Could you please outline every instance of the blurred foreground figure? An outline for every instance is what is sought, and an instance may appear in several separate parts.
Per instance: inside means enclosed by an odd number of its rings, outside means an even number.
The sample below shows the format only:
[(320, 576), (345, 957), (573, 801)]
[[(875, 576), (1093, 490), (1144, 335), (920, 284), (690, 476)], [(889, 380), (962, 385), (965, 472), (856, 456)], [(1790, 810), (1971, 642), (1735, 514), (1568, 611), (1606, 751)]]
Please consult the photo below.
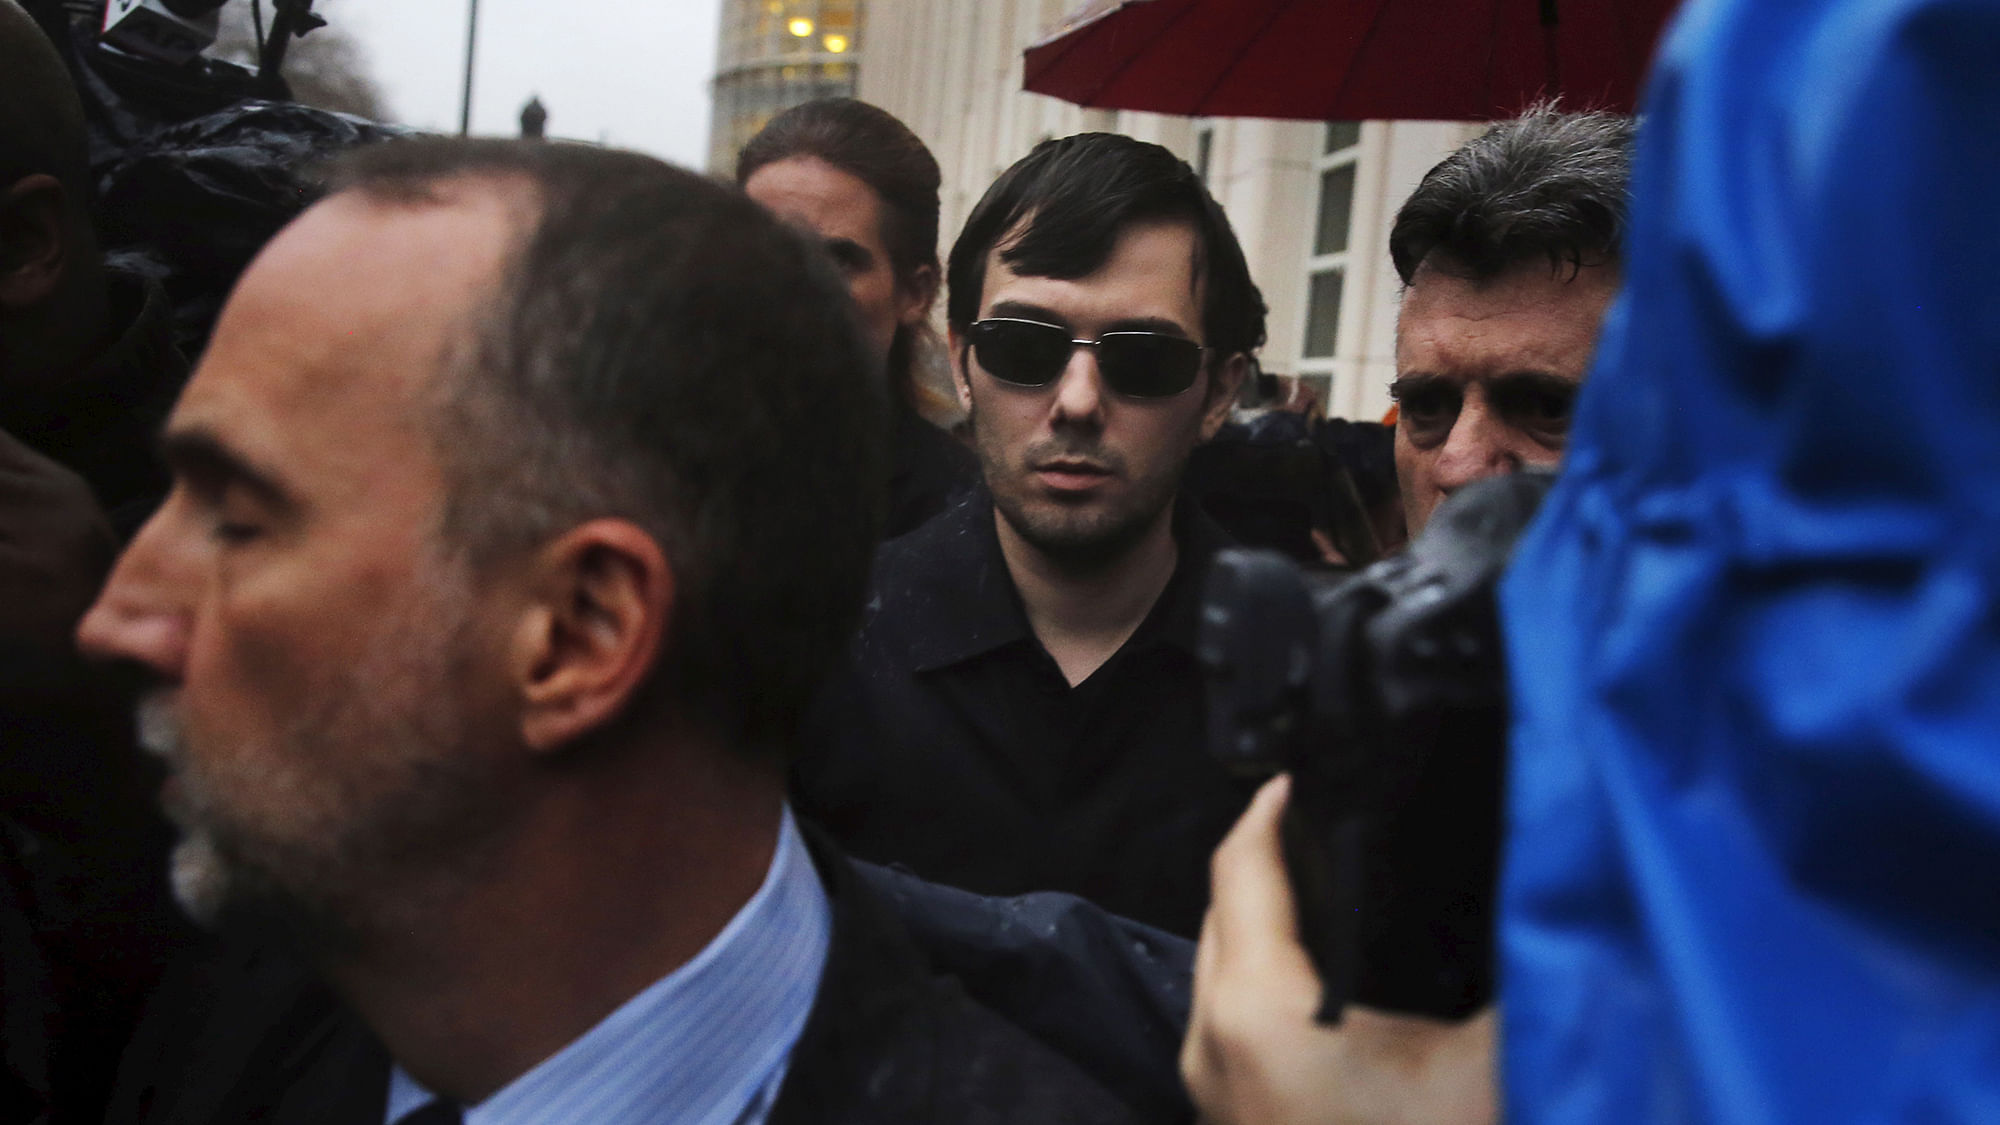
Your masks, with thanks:
[(96, 810), (96, 801), (67, 799), (105, 778), (98, 738), (117, 739), (96, 712), (113, 711), (74, 659), (73, 628), (107, 573), (117, 545), (105, 508), (124, 508), (128, 532), (165, 490), (165, 474), (153, 453), (152, 436), (180, 375), (154, 289), (106, 270), (88, 214), (90, 183), (82, 109), (56, 49), (33, 19), (12, 0), (0, 0), (0, 229), (0, 761), (0, 808), (40, 829), (73, 840)]
[(0, 202), (0, 428), (84, 478), (121, 533), (134, 530), (166, 491), (166, 476), (151, 441), (187, 370), (174, 347), (166, 298), (157, 285), (106, 262), (90, 220), (91, 182), (84, 114), (68, 72), (39, 25), (12, 0), (0, 0)]
[(2000, 228), (1992, 220), (2000, 167), (2000, 4), (1990, 0), (1848, 0), (1804, 6), (1696, 0), (1667, 39), (1648, 97), (1623, 297), (1610, 316), (1563, 477), (1518, 556), (1503, 596), (1517, 708), (1503, 900), (1502, 973), (1507, 1118), (1542, 1123), (1685, 1120), (1752, 1123), (2000, 1120), (2000, 581)]
[(104, 685), (76, 661), (72, 630), (109, 570), (119, 533), (130, 533), (165, 493), (166, 475), (153, 449), (154, 432), (186, 371), (170, 340), (164, 300), (156, 286), (105, 265), (89, 216), (90, 181), (83, 113), (68, 73), (40, 26), (12, 0), (0, 0), (0, 291), (0, 768), (0, 810), (73, 848), (103, 845), (106, 829), (131, 834), (125, 790), (132, 747)]
[(171, 342), (159, 289), (105, 263), (89, 218), (90, 181), (82, 110), (57, 51), (36, 22), (11, 0), (0, 0), (0, 1048), (0, 1121), (95, 1121), (141, 1001), (177, 939), (161, 872), (162, 826), (148, 802), (120, 685), (78, 659), (73, 632), (112, 564), (120, 531), (128, 532), (163, 495), (167, 479), (153, 451), (153, 433), (185, 370)]
[(898, 924), (837, 853), (801, 834), (783, 800), (795, 719), (853, 626), (874, 539), (884, 412), (839, 281), (809, 247), (736, 192), (634, 154), (551, 143), (418, 141), (369, 149), (335, 171), (331, 195), (282, 232), (246, 273), (164, 435), (175, 490), (127, 551), (80, 632), (87, 647), (151, 673), (141, 730), (174, 771), (164, 799), (182, 834), (172, 862), (177, 897), (194, 918), (255, 944), (169, 980), (127, 1056), (114, 1121), (307, 1121), (1122, 1121), (1123, 1109), (1068, 1063), (931, 972)]

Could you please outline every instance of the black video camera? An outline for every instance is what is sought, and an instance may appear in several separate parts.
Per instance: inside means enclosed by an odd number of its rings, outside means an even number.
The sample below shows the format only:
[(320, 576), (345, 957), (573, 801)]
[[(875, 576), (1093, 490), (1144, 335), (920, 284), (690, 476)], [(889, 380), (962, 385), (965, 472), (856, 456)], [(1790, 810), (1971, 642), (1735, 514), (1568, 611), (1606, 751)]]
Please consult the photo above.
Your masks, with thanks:
[(1346, 1003), (1449, 1019), (1463, 1019), (1489, 1002), (1493, 991), (1494, 915), (1507, 728), (1507, 678), (1494, 589), (1517, 540), (1551, 485), (1551, 471), (1526, 471), (1469, 485), (1442, 503), (1407, 551), (1341, 580), (1310, 575), (1272, 551), (1225, 551), (1216, 558), (1206, 586), (1199, 651), (1207, 675), (1211, 752), (1242, 773), (1291, 772), (1293, 789), (1283, 824), (1284, 855), (1299, 909), (1301, 937), (1323, 983), (1319, 1022), (1336, 1024)]

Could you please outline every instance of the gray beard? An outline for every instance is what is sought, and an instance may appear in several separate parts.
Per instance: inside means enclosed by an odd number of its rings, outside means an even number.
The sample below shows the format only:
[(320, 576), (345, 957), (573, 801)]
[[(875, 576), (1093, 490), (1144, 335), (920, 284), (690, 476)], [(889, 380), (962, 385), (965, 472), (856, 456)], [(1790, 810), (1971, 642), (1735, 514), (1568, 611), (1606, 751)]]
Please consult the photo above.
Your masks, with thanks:
[(181, 833), (169, 859), (172, 894), (190, 919), (208, 930), (278, 940), (312, 956), (353, 954), (379, 943), (384, 934), (409, 931), (482, 876), (507, 819), (499, 782), (472, 759), (427, 756), (390, 763), (388, 779), (366, 806), (318, 810), (298, 822), (325, 826), (322, 830), (286, 833), (259, 830), (218, 799), (214, 787), (185, 765), (175, 773), (177, 792), (167, 811)]

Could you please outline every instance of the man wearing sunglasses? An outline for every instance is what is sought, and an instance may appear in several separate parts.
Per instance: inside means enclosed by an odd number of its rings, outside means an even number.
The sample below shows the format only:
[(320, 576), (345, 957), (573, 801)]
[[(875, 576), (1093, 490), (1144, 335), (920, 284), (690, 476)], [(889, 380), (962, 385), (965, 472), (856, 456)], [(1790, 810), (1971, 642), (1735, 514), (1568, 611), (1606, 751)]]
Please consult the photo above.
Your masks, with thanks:
[(1222, 536), (1196, 507), (1179, 499), (1181, 473), (1193, 448), (1218, 428), (1264, 334), (1264, 307), (1227, 219), (1191, 169), (1165, 149), (1117, 135), (1087, 134), (1044, 143), (1002, 175), (975, 208), (948, 259), (949, 346), (957, 392), (968, 413), (986, 487), (880, 553), (870, 610), (846, 670), (816, 710), (798, 783), (803, 803), (857, 854), (992, 895), (1061, 889), (1170, 930), (1192, 936), (1206, 902), (1206, 861), (1250, 793), (1208, 758), (1194, 639), (1202, 574)]

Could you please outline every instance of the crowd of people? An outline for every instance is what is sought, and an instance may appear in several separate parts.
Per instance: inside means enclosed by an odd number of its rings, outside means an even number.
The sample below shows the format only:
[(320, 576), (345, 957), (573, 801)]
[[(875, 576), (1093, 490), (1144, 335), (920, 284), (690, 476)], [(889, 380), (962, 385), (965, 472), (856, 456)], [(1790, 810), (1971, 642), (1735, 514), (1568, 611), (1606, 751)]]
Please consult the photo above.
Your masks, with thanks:
[[(1248, 416), (1267, 311), (1227, 216), (1191, 167), (1161, 146), (1102, 132), (1045, 140), (988, 186), (960, 232), (939, 231), (939, 166), (901, 121), (851, 98), (781, 112), (741, 152), (733, 185), (595, 145), (410, 137), (356, 147), (318, 173), (318, 193), (237, 278), (194, 364), (177, 351), (159, 284), (105, 256), (95, 232), (85, 119), (64, 59), (15, 0), (0, 4), (0, 754), (1, 1120), (52, 1122), (1002, 1122), (1492, 1120), (1500, 1111), (1493, 1008), (1447, 1019), (1358, 1002), (1326, 1027), (1281, 854), (1287, 779), (1246, 779), (1209, 753), (1199, 632), (1204, 581), (1216, 552), (1263, 527), (1229, 500), (1259, 495), (1262, 460), (1202, 461), (1213, 438), (1288, 450), (1337, 486), (1268, 542), (1347, 566), (1391, 552), (1470, 483), (1560, 461), (1601, 329), (1625, 281), (1635, 119), (1541, 105), (1489, 129), (1431, 169), (1396, 215), (1388, 245), (1401, 282), (1393, 432)], [(1422, 945), (1456, 892), (1414, 888), (1388, 939)], [(1491, 938), (1443, 948), (1442, 956), (1488, 956)]]
[[(1213, 854), (1255, 789), (1207, 753), (1196, 632), (1206, 565), (1231, 538), (1182, 482), (1195, 449), (1231, 422), (1264, 340), (1264, 305), (1227, 218), (1190, 166), (1159, 146), (1104, 133), (1045, 141), (992, 184), (939, 264), (938, 165), (909, 129), (873, 105), (836, 98), (783, 112), (742, 150), (734, 190), (631, 154), (566, 144), (408, 139), (355, 149), (326, 171), (322, 195), (242, 273), (192, 374), (160, 331), (158, 287), (106, 266), (93, 238), (83, 122), (60, 59), (12, 5), (0, 9), (9, 66), (7, 432), (26, 490), (7, 518), (41, 558), (22, 568), (21, 664), (68, 668), (84, 702), (25, 691), (13, 706), (46, 760), (12, 796), (26, 866), (73, 848), (122, 893), (85, 899), (106, 949), (23, 945), (96, 1006), (55, 998), (48, 1069), (28, 1081), (58, 1120), (105, 1103), (114, 1121), (286, 1120), (312, 1106), (396, 1123), (440, 1111), (507, 1120), (1151, 1120), (1188, 1115), (1176, 1064)], [(1396, 261), (1410, 286), (1394, 460), (1410, 531), (1458, 484), (1560, 455), (1568, 406), (1614, 280), (1629, 123), (1544, 109), (1496, 129), (1433, 172), (1397, 222)], [(165, 763), (171, 899), (211, 938), (176, 929), (147, 864), (161, 861), (131, 735), (98, 721), (131, 699), (138, 745)], [(942, 351), (963, 425), (939, 428), (919, 366)], [(75, 790), (126, 802), (51, 816)], [(947, 333), (928, 328), (942, 288)]]

